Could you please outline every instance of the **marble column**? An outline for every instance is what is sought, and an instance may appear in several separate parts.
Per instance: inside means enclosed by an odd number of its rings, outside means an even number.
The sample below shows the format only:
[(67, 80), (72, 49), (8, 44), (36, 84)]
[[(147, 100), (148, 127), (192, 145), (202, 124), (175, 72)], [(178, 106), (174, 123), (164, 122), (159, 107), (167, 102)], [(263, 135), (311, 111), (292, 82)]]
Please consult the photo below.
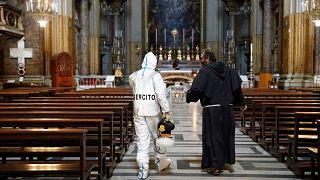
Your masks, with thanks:
[(235, 17), (237, 9), (237, 3), (234, 1), (228, 1), (227, 5), (229, 9), (229, 29), (227, 35), (228, 39), (227, 44), (228, 42), (227, 49), (228, 49), (227, 52), (228, 56), (227, 57), (227, 64), (231, 66), (233, 68), (235, 68), (235, 50), (234, 52), (235, 46)]
[(282, 74), (279, 81), (278, 87), (286, 89), (290, 87), (308, 87), (313, 85), (313, 51), (314, 35), (313, 33), (314, 25), (312, 22), (312, 17), (308, 14), (301, 11), (301, 4), (295, 1), (291, 1), (286, 4), (285, 2), (283, 24), (284, 22), (283, 35), (282, 58)]
[(140, 26), (142, 25), (144, 20), (143, 15), (143, 11), (141, 10), (143, 6), (143, 0), (136, 0), (134, 1), (127, 1), (127, 6), (126, 8), (130, 9), (130, 13), (132, 17), (126, 22), (126, 26), (130, 28), (130, 31), (126, 32), (128, 36), (127, 37), (127, 41), (126, 43), (128, 55), (127, 56), (127, 67), (129, 68), (126, 68), (128, 74), (132, 73), (141, 67), (141, 59), (143, 58), (144, 52), (143, 53), (144, 45), (144, 37), (142, 31), (143, 33), (144, 26)]
[(315, 37), (314, 44), (314, 67), (313, 71), (314, 69), (314, 74), (316, 75), (320, 75), (320, 27), (315, 27), (315, 31), (314, 33)]
[(252, 2), (251, 0), (251, 5), (252, 9), (251, 14), (250, 32), (251, 36), (251, 42), (253, 45), (253, 49), (252, 66), (252, 70), (255, 75), (259, 73), (261, 69), (262, 55), (262, 36), (263, 30), (262, 32), (263, 20), (263, 11), (261, 6), (260, 5), (259, 1), (257, 1), (253, 0)]
[(314, 42), (314, 58), (313, 65), (314, 63), (313, 70), (314, 77), (315, 82), (314, 82), (317, 87), (319, 87), (320, 85), (320, 27), (315, 27), (314, 37), (315, 35)]
[(96, 1), (92, 1), (91, 8), (89, 13), (90, 19), (89, 24), (90, 22), (90, 47), (89, 45), (90, 53), (89, 63), (90, 65), (90, 74), (99, 74), (100, 72), (100, 65), (101, 67), (100, 58), (100, 50), (99, 52), (100, 46), (100, 2), (95, 0)]
[(272, 1), (270, 0), (264, 0), (264, 4), (263, 5), (264, 9), (263, 20), (264, 21), (263, 26), (263, 43), (262, 62), (262, 67), (261, 71), (268, 73), (272, 73), (272, 65), (271, 67), (272, 61), (272, 52), (271, 54), (272, 46), (272, 28), (271, 30), (272, 22)]
[(114, 16), (114, 22), (113, 26), (114, 28), (114, 32), (113, 47), (114, 51), (113, 58), (114, 59), (113, 64), (114, 75), (116, 76), (116, 84), (118, 84), (118, 85), (122, 82), (124, 73), (125, 71), (124, 67), (123, 50), (123, 42), (124, 30), (120, 28), (124, 28), (125, 27), (121, 27), (120, 23), (123, 11), (124, 10), (123, 7), (122, 8), (124, 2), (121, 0), (117, 0), (119, 1), (114, 1), (112, 5)]
[(88, 75), (89, 73), (89, 59), (90, 57), (89, 52), (90, 54), (89, 47), (89, 13), (88, 0), (80, 0), (80, 8), (79, 17), (81, 28), (79, 34), (80, 37), (78, 42), (76, 43), (79, 43), (79, 54), (78, 59), (79, 59), (78, 63), (79, 69), (79, 74), (82, 75)]
[(223, 15), (223, 11), (220, 10), (224, 8), (224, 4), (222, 0), (212, 1), (204, 1), (202, 0), (201, 3), (206, 3), (202, 5), (205, 8), (200, 10), (205, 12), (200, 12), (202, 13), (200, 14), (205, 13), (204, 24), (201, 28), (205, 30), (200, 34), (207, 39), (202, 39), (201, 38), (202, 42), (207, 43), (201, 45), (200, 49), (205, 48), (207, 48), (211, 50), (215, 53), (216, 57), (218, 60), (222, 60), (224, 58), (222, 48), (227, 48), (222, 45), (224, 45), (223, 32), (223, 18), (221, 18)]
[(58, 4), (58, 15), (54, 17), (44, 30), (45, 38), (44, 42), (45, 56), (46, 67), (45, 68), (45, 75), (47, 76), (49, 75), (50, 63), (50, 58), (54, 55), (62, 52), (66, 52), (73, 56), (74, 51), (73, 42), (74, 38), (73, 33), (73, 27), (69, 26), (72, 24), (72, 13), (73, 1), (67, 0), (61, 0)]

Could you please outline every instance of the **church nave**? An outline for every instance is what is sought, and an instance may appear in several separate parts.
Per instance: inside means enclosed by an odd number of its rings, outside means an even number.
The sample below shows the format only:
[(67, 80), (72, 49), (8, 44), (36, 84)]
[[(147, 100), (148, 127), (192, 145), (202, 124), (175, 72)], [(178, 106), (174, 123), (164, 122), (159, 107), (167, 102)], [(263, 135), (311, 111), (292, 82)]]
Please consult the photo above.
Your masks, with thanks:
[[(155, 168), (152, 145), (150, 148), (151, 156), (149, 178), (150, 180), (155, 179), (175, 180), (176, 179), (210, 179), (214, 178), (221, 179), (291, 179), (296, 179), (296, 176), (287, 168), (285, 164), (281, 163), (251, 139), (251, 138), (239, 131), (238, 124), (236, 130), (236, 164), (233, 165), (234, 172), (231, 173), (226, 170), (219, 176), (211, 176), (205, 172), (201, 172), (200, 166), (202, 149), (201, 148), (201, 113), (202, 109), (199, 103), (186, 104), (186, 102), (174, 100), (172, 103), (172, 114), (171, 118), (176, 127), (173, 133), (175, 136), (175, 143), (174, 147), (169, 149), (168, 156), (173, 161), (171, 168), (160, 173), (155, 170)], [(138, 179), (136, 177), (138, 170), (135, 160), (136, 154), (136, 145), (134, 141), (130, 146), (128, 151), (120, 164), (118, 164), (111, 179), (114, 180)]]

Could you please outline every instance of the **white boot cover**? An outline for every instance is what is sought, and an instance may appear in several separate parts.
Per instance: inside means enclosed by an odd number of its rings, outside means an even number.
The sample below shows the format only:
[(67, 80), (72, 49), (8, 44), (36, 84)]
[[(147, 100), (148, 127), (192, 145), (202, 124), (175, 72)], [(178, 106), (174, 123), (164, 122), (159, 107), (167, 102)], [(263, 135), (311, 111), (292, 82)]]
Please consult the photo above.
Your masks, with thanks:
[(171, 160), (166, 157), (166, 148), (164, 148), (158, 147), (157, 150), (158, 150), (156, 156), (156, 162), (155, 162), (157, 166), (157, 169), (159, 172), (169, 167), (170, 167), (171, 163)]
[(149, 170), (149, 165), (147, 164), (141, 164), (139, 167), (138, 179), (143, 180), (147, 179)]

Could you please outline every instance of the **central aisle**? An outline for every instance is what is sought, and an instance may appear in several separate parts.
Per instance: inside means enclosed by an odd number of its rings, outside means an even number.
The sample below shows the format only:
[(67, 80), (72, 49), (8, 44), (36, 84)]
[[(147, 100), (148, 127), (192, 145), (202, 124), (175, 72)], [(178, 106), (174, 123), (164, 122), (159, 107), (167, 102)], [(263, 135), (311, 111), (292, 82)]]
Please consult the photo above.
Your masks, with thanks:
[[(186, 104), (183, 100), (174, 100), (172, 103), (172, 120), (176, 127), (173, 133), (175, 136), (175, 146), (169, 150), (168, 156), (172, 161), (171, 168), (160, 173), (155, 170), (153, 146), (151, 148), (151, 160), (150, 165), (149, 180), (155, 179), (160, 180), (195, 179), (199, 180), (216, 178), (214, 179), (259, 179), (292, 179), (296, 178), (290, 170), (286, 168), (285, 164), (281, 163), (258, 145), (247, 136), (240, 132), (237, 125), (236, 132), (236, 164), (233, 164), (234, 172), (225, 171), (218, 177), (210, 175), (201, 171), (200, 167), (202, 150), (201, 139), (202, 120), (201, 115), (202, 109), (199, 103)], [(135, 140), (131, 145), (122, 162), (118, 164), (111, 179), (114, 180), (120, 180), (137, 179), (137, 174), (138, 170), (135, 159), (136, 155), (136, 144)]]

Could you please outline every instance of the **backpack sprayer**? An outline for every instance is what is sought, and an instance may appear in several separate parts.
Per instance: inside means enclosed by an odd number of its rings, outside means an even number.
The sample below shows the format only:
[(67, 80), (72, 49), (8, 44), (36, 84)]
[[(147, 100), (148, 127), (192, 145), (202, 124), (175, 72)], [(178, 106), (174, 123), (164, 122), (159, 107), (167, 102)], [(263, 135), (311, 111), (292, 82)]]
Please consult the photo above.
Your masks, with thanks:
[(161, 120), (158, 124), (158, 138), (156, 140), (156, 144), (157, 146), (166, 148), (167, 147), (172, 147), (174, 144), (174, 138), (172, 134), (171, 133), (172, 130), (174, 130), (175, 126), (169, 119), (168, 121), (165, 117), (161, 119)]

